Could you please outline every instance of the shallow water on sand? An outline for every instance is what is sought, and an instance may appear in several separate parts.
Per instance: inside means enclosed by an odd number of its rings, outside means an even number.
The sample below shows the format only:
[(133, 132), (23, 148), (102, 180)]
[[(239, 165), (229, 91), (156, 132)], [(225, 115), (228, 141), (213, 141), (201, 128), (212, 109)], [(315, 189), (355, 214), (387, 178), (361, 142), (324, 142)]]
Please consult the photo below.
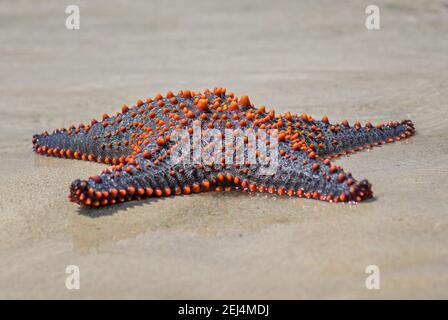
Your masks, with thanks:
[[(81, 30), (66, 31), (64, 5), (45, 3), (36, 8), (15, 1), (0, 3), (0, 74), (0, 155), (0, 261), (0, 298), (353, 298), (448, 297), (448, 223), (446, 195), (448, 184), (448, 72), (448, 6), (439, 1), (399, 2), (378, 2), (382, 13), (382, 30), (368, 32), (364, 26), (365, 1), (297, 3), (293, 1), (230, 1), (213, 3), (205, 0), (192, 2), (137, 2), (112, 5), (105, 1), (81, 1)], [(139, 98), (182, 88), (198, 90), (222, 85), (239, 95), (248, 93), (254, 103), (276, 108), (277, 112), (306, 112), (316, 117), (327, 114), (331, 121), (354, 120), (380, 122), (412, 118), (418, 133), (410, 140), (375, 148), (336, 161), (357, 178), (366, 178), (373, 184), (375, 199), (358, 205), (336, 204), (235, 192), (202, 194), (128, 203), (91, 212), (67, 201), (68, 187), (73, 179), (96, 174), (104, 165), (42, 157), (32, 154), (31, 138), (34, 133), (82, 122), (118, 110), (121, 103), (131, 104)], [(365, 289), (366, 267), (373, 264), (381, 269), (381, 290)], [(80, 266), (81, 290), (65, 289), (66, 265)]]

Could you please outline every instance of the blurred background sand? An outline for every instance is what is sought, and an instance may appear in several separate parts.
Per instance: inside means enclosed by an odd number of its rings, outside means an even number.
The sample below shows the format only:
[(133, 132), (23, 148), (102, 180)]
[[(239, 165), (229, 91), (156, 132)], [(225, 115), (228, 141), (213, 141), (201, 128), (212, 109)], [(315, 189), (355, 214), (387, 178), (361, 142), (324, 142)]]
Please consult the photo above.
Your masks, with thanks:
[[(220, 1), (67, 1), (1, 1), (0, 6), (0, 262), (0, 298), (387, 298), (448, 298), (448, 217), (447, 213), (448, 161), (448, 2), (442, 1)], [(133, 104), (137, 99), (184, 88), (198, 90), (222, 85), (238, 95), (248, 94), (256, 105), (264, 104), (280, 111), (306, 112), (318, 118), (326, 113), (332, 121), (355, 120), (379, 122), (412, 118), (418, 133), (408, 141), (380, 147), (336, 161), (359, 178), (367, 178), (373, 184), (376, 200), (357, 205), (331, 204), (316, 201), (237, 193), (211, 193), (129, 203), (96, 211), (83, 210), (66, 199), (70, 181), (98, 173), (105, 165), (42, 157), (32, 153), (32, 134), (80, 123), (119, 110), (122, 103)], [(65, 6), (77, 3), (81, 11), (81, 30), (68, 32), (65, 27)], [(381, 8), (381, 31), (368, 31), (365, 27), (365, 7), (373, 3)], [(66, 265), (79, 265), (81, 273), (81, 290), (65, 289)], [(381, 271), (381, 290), (365, 289), (366, 265), (378, 265)]]

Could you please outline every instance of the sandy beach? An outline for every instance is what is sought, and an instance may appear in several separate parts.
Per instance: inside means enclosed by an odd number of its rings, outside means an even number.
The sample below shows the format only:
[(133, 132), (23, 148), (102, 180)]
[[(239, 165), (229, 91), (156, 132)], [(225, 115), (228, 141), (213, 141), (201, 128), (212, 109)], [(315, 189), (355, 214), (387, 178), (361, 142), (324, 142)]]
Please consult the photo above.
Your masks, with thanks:
[[(53, 299), (100, 298), (181, 299), (424, 298), (448, 298), (448, 143), (448, 5), (446, 1), (375, 1), (381, 10), (381, 29), (372, 31), (365, 29), (365, 8), (371, 1), (154, 1), (113, 2), (74, 1), (1, 1), (0, 6), (0, 158), (0, 298)], [(264, 104), (280, 112), (306, 112), (318, 118), (325, 114), (334, 122), (413, 120), (418, 133), (410, 139), (341, 158), (336, 161), (359, 179), (367, 178), (373, 185), (375, 199), (361, 204), (331, 204), (319, 201), (240, 192), (208, 193), (127, 203), (98, 210), (83, 209), (67, 200), (69, 185), (75, 178), (86, 178), (99, 172), (106, 165), (38, 156), (32, 151), (32, 134), (78, 124), (119, 110), (122, 103), (133, 104), (137, 99), (182, 89), (201, 90), (222, 85), (238, 95), (247, 94), (256, 105)], [(365, 285), (367, 265), (376, 265), (380, 268), (381, 289), (369, 291)], [(66, 7), (71, 4), (80, 6), (80, 30), (65, 29)], [(67, 265), (80, 266), (80, 290), (66, 289)]]

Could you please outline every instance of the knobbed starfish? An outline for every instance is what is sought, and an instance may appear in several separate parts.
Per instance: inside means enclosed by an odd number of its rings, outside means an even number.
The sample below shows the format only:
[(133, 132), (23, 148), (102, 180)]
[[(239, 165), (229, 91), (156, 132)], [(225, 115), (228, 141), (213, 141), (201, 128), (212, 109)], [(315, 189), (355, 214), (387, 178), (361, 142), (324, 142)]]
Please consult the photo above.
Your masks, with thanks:
[[(82, 124), (65, 129), (57, 129), (51, 135), (46, 132), (33, 137), (34, 150), (39, 154), (64, 158), (95, 161), (113, 166), (86, 180), (76, 180), (71, 184), (69, 199), (81, 205), (98, 207), (148, 197), (156, 197), (195, 193), (203, 191), (238, 189), (317, 199), (332, 202), (359, 202), (373, 197), (371, 185), (367, 180), (358, 181), (349, 173), (332, 163), (331, 159), (377, 145), (401, 140), (410, 137), (416, 131), (411, 120), (374, 125), (369, 122), (363, 126), (357, 121), (351, 127), (346, 119), (339, 124), (331, 124), (325, 115), (320, 121), (304, 113), (300, 115), (288, 113), (276, 116), (274, 110), (267, 110), (265, 106), (254, 107), (247, 96), (237, 97), (222, 87), (200, 93), (182, 89), (176, 96), (170, 91), (164, 97), (159, 93), (154, 99), (138, 100), (134, 107), (123, 105), (121, 111), (112, 116), (104, 114), (101, 121), (93, 119), (90, 124)], [(260, 175), (260, 165), (250, 163), (227, 165), (223, 157), (220, 163), (209, 164), (185, 162), (171, 163), (168, 158), (178, 143), (171, 140), (171, 132), (185, 130), (193, 135), (192, 124), (198, 124), (204, 129), (216, 129), (223, 133), (227, 129), (243, 128), (247, 130), (263, 129), (268, 132), (277, 128), (278, 150), (278, 167), (274, 175)], [(211, 141), (201, 141), (202, 147)]]

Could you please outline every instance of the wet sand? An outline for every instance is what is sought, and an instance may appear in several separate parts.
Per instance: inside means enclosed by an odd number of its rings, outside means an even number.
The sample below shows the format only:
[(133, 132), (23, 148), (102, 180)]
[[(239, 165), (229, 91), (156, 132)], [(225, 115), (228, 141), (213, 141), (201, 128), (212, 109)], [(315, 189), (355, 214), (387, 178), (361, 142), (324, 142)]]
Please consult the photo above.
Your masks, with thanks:
[[(0, 119), (0, 298), (301, 298), (448, 298), (448, 207), (445, 194), (448, 186), (448, 5), (440, 1), (376, 1), (381, 9), (381, 31), (368, 31), (364, 25), (366, 1), (333, 2), (259, 1), (203, 1), (189, 2), (119, 2), (113, 5), (106, 1), (57, 1), (32, 6), (26, 1), (0, 2), (0, 108), (2, 115)], [(118, 110), (122, 103), (132, 104), (139, 98), (184, 88), (199, 90), (223, 85), (239, 95), (248, 93), (254, 103), (276, 108), (277, 112), (306, 112), (318, 118), (326, 113), (332, 121), (353, 120), (380, 122), (412, 118), (418, 132), (411, 140), (375, 148), (336, 161), (357, 178), (366, 178), (373, 184), (375, 199), (358, 205), (336, 204), (234, 192), (202, 194), (128, 203), (91, 212), (67, 201), (68, 187), (73, 180), (98, 173), (105, 165), (36, 156), (32, 151), (31, 138), (34, 133), (83, 122)], [(65, 5), (80, 4), (81, 30), (65, 30)], [(66, 265), (79, 265), (81, 274), (80, 290), (66, 290)], [(381, 290), (367, 290), (365, 267), (372, 264), (380, 267)]]

